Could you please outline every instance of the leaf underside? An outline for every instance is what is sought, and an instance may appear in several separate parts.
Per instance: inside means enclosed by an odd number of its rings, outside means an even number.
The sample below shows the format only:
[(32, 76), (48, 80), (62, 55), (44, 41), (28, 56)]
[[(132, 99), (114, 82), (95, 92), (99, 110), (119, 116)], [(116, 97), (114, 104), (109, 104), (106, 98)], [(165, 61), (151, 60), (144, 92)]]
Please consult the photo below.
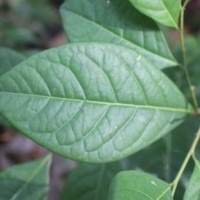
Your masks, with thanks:
[(137, 9), (149, 17), (150, 17), (156, 21), (161, 23), (167, 26), (173, 27), (178, 29), (178, 24), (179, 16), (181, 9), (181, 0), (156, 0), (152, 1), (146, 0), (129, 0)]
[(178, 65), (170, 52), (164, 37), (162, 33), (152, 19), (149, 18), (142, 14), (134, 8), (128, 1), (116, 0), (71, 0), (67, 0), (61, 8), (61, 13), (63, 21), (64, 28), (70, 42), (102, 42), (118, 44), (127, 47), (136, 51), (147, 58), (154, 66), (160, 69), (167, 67)]
[(120, 200), (124, 199), (129, 200), (173, 200), (172, 195), (170, 189), (170, 185), (159, 179), (155, 177), (145, 173), (136, 171), (124, 171), (116, 175), (111, 184), (109, 191), (109, 200)]
[(90, 44), (84, 43), (67, 45), (49, 50), (34, 56), (28, 59), (0, 77), (0, 113), (15, 127), (27, 136), (41, 145), (58, 154), (72, 159), (90, 162), (104, 162), (117, 160), (129, 155), (140, 150), (160, 138), (182, 122), (187, 114), (192, 112), (190, 107), (181, 93), (176, 87), (162, 72), (155, 68), (140, 55), (120, 46), (104, 44)]
[(48, 186), (49, 178), (48, 179), (49, 173), (49, 168), (51, 160), (51, 159), (50, 155), (45, 158), (41, 159), (24, 164), (18, 165), (11, 167), (0, 173), (0, 200), (26, 200), (24, 199), (33, 200), (43, 200), (47, 199)]

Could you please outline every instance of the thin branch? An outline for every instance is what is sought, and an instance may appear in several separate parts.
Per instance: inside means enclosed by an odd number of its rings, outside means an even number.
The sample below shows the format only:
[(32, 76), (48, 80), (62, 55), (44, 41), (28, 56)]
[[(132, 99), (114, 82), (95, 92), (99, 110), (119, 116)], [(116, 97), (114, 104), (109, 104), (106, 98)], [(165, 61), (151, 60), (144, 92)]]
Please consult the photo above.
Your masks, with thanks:
[(180, 30), (181, 46), (183, 58), (183, 69), (185, 73), (186, 77), (189, 87), (193, 103), (195, 110), (196, 114), (198, 111), (198, 103), (194, 88), (193, 84), (192, 83), (191, 79), (189, 75), (187, 62), (186, 51), (185, 43), (184, 30), (184, 14), (185, 8), (187, 4), (189, 1), (190, 0), (186, 0), (183, 5), (181, 9), (180, 20)]
[(200, 128), (196, 136), (190, 149), (180, 169), (175, 179), (174, 180), (171, 185), (172, 185), (172, 195), (174, 196), (177, 186), (184, 171), (191, 157), (194, 155), (196, 147), (200, 139)]

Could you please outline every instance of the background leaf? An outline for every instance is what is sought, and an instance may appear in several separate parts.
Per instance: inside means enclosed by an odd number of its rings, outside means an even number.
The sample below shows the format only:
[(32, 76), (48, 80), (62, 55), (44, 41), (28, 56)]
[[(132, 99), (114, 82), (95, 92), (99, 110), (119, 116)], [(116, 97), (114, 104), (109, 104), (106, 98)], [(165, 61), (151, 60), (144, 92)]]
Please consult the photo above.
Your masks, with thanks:
[(8, 71), (14, 66), (21, 62), (25, 59), (25, 57), (19, 53), (11, 49), (3, 47), (1, 47), (0, 50), (0, 76), (7, 72)]
[(169, 200), (173, 200), (170, 189), (170, 185), (159, 179), (155, 177), (145, 173), (136, 171), (124, 171), (116, 175), (111, 184), (109, 191), (109, 200), (120, 200), (124, 199), (129, 200), (138, 199), (147, 200), (151, 199), (156, 200), (156, 199)]
[(137, 9), (149, 17), (150, 17), (156, 21), (161, 23), (167, 26), (178, 28), (178, 24), (179, 16), (181, 8), (181, 0), (156, 0), (152, 1), (146, 0), (129, 0)]
[[(187, 153), (190, 148), (192, 143), (199, 128), (199, 120), (193, 117), (190, 117), (182, 124), (171, 132), (171, 133), (167, 135), (155, 143), (150, 146), (126, 159), (125, 162), (126, 169), (139, 169), (148, 173), (156, 175), (159, 178), (169, 183), (173, 181), (177, 174), (184, 160)], [(183, 196), (184, 192), (187, 187), (187, 184), (189, 180), (194, 167), (193, 162), (190, 162), (187, 167), (182, 177), (178, 186), (177, 191), (175, 194), (175, 200), (183, 200)]]
[[(15, 51), (8, 48), (2, 47), (0, 49), (0, 76), (7, 72), (8, 71), (13, 67), (25, 59), (25, 57), (19, 53), (18, 53)], [(11, 126), (10, 125), (1, 115), (0, 117), (0, 124), (7, 126)]]
[(0, 200), (20, 200), (24, 199), (33, 200), (43, 200), (47, 199), (47, 195), (49, 179), (48, 177), (49, 175), (49, 168), (51, 160), (51, 159), (50, 155), (46, 157), (29, 163), (18, 165), (11, 167), (0, 173)]
[[(192, 82), (195, 87), (195, 90), (197, 95), (197, 99), (200, 105), (200, 78), (199, 80), (200, 74), (199, 66), (200, 60), (200, 53), (199, 49), (200, 43), (200, 36), (194, 37), (190, 37), (192, 36), (188, 37), (187, 37), (185, 41), (187, 52), (187, 56), (188, 68), (189, 72)], [(183, 70), (179, 68), (169, 68), (171, 69), (166, 69), (165, 71), (176, 84), (184, 93), (188, 99), (192, 102), (191, 97), (190, 91), (188, 85), (186, 80), (185, 82), (185, 75)], [(182, 53), (180, 44), (179, 44), (174, 47), (173, 52), (175, 56), (180, 63), (182, 63)]]
[(67, 35), (70, 42), (105, 42), (119, 44), (134, 50), (136, 51), (153, 63), (154, 66), (160, 69), (171, 66), (175, 66), (176, 62), (168, 48), (164, 36), (153, 21), (142, 14), (132, 7), (132, 6), (128, 1), (114, 0), (83, 0), (67, 0), (63, 5), (61, 9), (61, 13), (65, 30)]
[(195, 167), (194, 171), (190, 180), (184, 196), (184, 200), (199, 200), (200, 198), (200, 161), (198, 161), (195, 157), (194, 159), (195, 163)]
[(67, 179), (66, 184), (64, 188), (61, 196), (61, 200), (86, 200), (90, 199), (101, 200), (107, 200), (108, 190), (112, 179), (122, 168), (120, 164), (121, 163), (116, 162), (114, 163), (100, 165), (82, 164), (81, 164), (71, 173)]
[(136, 53), (120, 46), (104, 44), (72, 44), (49, 50), (28, 59), (14, 68), (4, 75), (0, 77), (0, 113), (15, 127), (27, 136), (33, 140), (54, 152), (66, 157), (89, 162), (105, 162), (120, 159), (140, 150), (163, 136), (182, 122), (187, 114), (193, 112), (181, 93), (171, 81), (160, 71), (153, 67), (146, 60)]

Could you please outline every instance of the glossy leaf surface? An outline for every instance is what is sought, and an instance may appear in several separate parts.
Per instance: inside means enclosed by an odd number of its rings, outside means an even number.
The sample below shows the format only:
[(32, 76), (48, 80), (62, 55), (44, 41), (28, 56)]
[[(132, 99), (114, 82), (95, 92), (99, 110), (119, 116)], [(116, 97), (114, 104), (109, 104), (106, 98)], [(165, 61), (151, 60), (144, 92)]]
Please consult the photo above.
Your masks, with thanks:
[(40, 159), (29, 163), (18, 165), (11, 167), (0, 173), (0, 200), (26, 200), (24, 199), (33, 200), (43, 200), (47, 199), (47, 195), (49, 180), (48, 175), (49, 177), (49, 168), (51, 160), (50, 156), (45, 157), (47, 158)]
[(192, 110), (181, 93), (171, 81), (159, 70), (153, 67), (140, 55), (120, 46), (104, 44), (72, 44), (49, 50), (28, 59), (0, 77), (0, 113), (15, 127), (27, 136), (38, 143), (52, 151), (69, 158), (91, 162), (104, 162), (116, 160), (122, 158), (140, 150), (163, 136), (179, 124), (184, 121), (184, 117)]
[(184, 200), (199, 200), (200, 198), (200, 161), (195, 158), (194, 160), (195, 162), (195, 168), (193, 172), (192, 176), (190, 180), (187, 188), (185, 193)]
[(124, 199), (129, 200), (151, 200), (149, 199), (156, 200), (173, 200), (172, 195), (170, 189), (170, 185), (163, 181), (155, 177), (145, 173), (136, 171), (124, 171), (116, 175), (111, 184), (109, 191), (109, 196), (108, 200), (120, 200)]
[(169, 50), (163, 35), (154, 22), (149, 18), (145, 16), (135, 9), (128, 1), (116, 0), (68, 0), (62, 5), (61, 11), (64, 27), (67, 35), (70, 42), (102, 42), (113, 43), (121, 45), (127, 47), (136, 51), (145, 57), (154, 64), (154, 66), (160, 69), (171, 66), (175, 66), (176, 62)]
[(90, 199), (101, 200), (105, 200), (107, 199), (108, 191), (112, 178), (122, 169), (119, 163), (110, 163), (112, 164), (94, 165), (84, 164), (80, 164), (70, 175), (67, 179), (67, 181), (61, 196), (61, 200), (86, 200)]
[(154, 20), (163, 24), (167, 26), (178, 28), (178, 24), (179, 16), (181, 8), (181, 0), (155, 0), (151, 1), (147, 0), (129, 0), (137, 9), (149, 17), (153, 18)]

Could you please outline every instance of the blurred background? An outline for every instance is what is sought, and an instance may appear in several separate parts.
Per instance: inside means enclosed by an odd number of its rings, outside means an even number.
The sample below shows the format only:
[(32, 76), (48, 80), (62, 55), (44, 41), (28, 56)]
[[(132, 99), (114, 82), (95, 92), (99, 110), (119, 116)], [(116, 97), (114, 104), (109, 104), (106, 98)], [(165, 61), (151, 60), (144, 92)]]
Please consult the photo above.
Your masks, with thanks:
[[(49, 48), (61, 45), (67, 42), (67, 39), (63, 31), (61, 19), (59, 12), (59, 8), (64, 0), (0, 0), (0, 47), (7, 47), (13, 49), (27, 57), (31, 55)], [(48, 152), (25, 137), (13, 130), (4, 126), (0, 126), (0, 171), (15, 164), (22, 163), (45, 156)], [(53, 200), (58, 199), (59, 193), (65, 180), (71, 171), (76, 166), (76, 162), (64, 159), (54, 155), (54, 159), (51, 171), (51, 187), (49, 196), (49, 200)], [(190, 35), (189, 44), (190, 48), (199, 51), (199, 47), (193, 37), (199, 38), (200, 28), (200, 0), (192, 0), (188, 6), (186, 11), (185, 28), (185, 34)], [(163, 28), (170, 47), (174, 49), (174, 53), (177, 54), (177, 50), (179, 47), (175, 45), (179, 39), (179, 35), (178, 32), (172, 29)], [(177, 75), (180, 80), (182, 78), (179, 72)], [(181, 55), (176, 55), (178, 59)], [(179, 86), (181, 87), (181, 82)]]

